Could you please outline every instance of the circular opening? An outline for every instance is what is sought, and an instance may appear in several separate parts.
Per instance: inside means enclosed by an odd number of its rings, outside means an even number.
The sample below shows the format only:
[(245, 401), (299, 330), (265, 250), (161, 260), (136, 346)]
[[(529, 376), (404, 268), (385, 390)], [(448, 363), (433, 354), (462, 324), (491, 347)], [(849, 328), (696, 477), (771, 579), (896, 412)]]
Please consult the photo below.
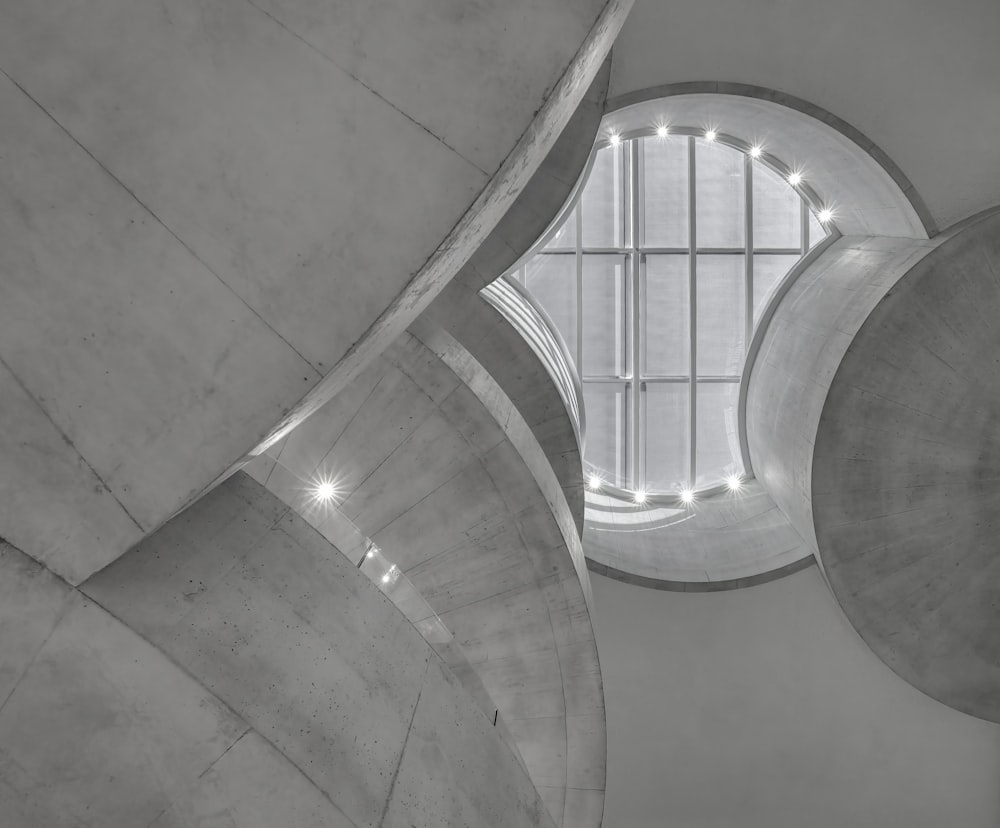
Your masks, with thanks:
[(739, 389), (744, 363), (755, 327), (773, 291), (810, 248), (826, 237), (836, 218), (816, 196), (802, 170), (789, 169), (760, 145), (740, 141), (713, 127), (676, 127), (653, 123), (641, 131), (602, 133), (581, 188), (527, 259), (506, 277), (518, 281), (546, 311), (568, 346), (582, 380), (587, 426), (584, 462), (592, 490), (623, 494), (641, 506), (652, 496), (669, 495), (688, 505), (706, 489), (729, 486), (744, 475), (739, 439)]

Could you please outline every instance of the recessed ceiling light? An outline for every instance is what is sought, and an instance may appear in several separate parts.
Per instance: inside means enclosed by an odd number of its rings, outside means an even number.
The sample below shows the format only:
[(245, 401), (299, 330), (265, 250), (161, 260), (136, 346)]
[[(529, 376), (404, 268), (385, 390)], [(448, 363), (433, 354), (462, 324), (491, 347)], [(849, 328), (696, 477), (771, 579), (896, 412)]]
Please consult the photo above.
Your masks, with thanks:
[(656, 135), (661, 138), (665, 138), (668, 134), (668, 127), (665, 125), (660, 125), (656, 131)]
[(621, 142), (621, 138), (620, 134), (616, 132), (611, 132), (609, 139), (612, 146), (618, 146)]
[(706, 130), (704, 136), (705, 140), (711, 142), (716, 140), (717, 134), (715, 130), (711, 129)]
[(822, 223), (826, 223), (830, 222), (833, 218), (833, 211), (828, 208), (823, 208), (818, 214), (818, 220)]
[(633, 498), (635, 503), (640, 505), (645, 503), (647, 499), (647, 493), (643, 490), (636, 490), (633, 494)]
[(740, 477), (736, 475), (733, 475), (727, 478), (727, 485), (730, 491), (735, 492), (739, 492), (742, 488), (742, 481)]
[(802, 181), (802, 177), (801, 173), (797, 172), (792, 172), (788, 177), (788, 182), (793, 186), (799, 185)]
[(694, 492), (689, 489), (681, 490), (680, 497), (683, 503), (689, 504), (694, 501)]
[(321, 481), (313, 490), (313, 495), (316, 500), (322, 502), (329, 502), (336, 496), (336, 489), (333, 483), (329, 481)]
[(749, 151), (750, 156), (755, 159), (760, 157), (762, 153), (762, 147), (759, 145), (753, 145)]
[(600, 476), (593, 474), (589, 476), (587, 484), (589, 489), (593, 491), (598, 491), (601, 487), (603, 482)]

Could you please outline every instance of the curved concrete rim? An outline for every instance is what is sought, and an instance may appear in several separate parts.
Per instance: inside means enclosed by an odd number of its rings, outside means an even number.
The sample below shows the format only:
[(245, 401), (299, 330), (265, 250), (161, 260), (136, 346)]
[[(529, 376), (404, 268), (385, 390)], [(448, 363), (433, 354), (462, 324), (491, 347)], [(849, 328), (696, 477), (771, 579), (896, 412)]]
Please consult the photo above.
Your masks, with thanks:
[(940, 231), (926, 204), (916, 188), (899, 166), (870, 138), (848, 122), (827, 110), (811, 102), (771, 88), (727, 81), (687, 81), (650, 87), (620, 95), (607, 101), (606, 114), (610, 114), (634, 105), (657, 99), (700, 94), (714, 94), (757, 99), (798, 112), (837, 131), (870, 157), (895, 183), (916, 214), (928, 238), (935, 236)]
[(587, 557), (587, 565), (590, 572), (629, 584), (655, 590), (675, 592), (700, 593), (719, 592), (747, 588), (777, 580), (800, 571), (816, 564), (816, 558), (810, 555), (770, 571), (749, 577), (716, 581), (676, 581), (632, 574), (617, 568), (596, 562), (591, 558)]

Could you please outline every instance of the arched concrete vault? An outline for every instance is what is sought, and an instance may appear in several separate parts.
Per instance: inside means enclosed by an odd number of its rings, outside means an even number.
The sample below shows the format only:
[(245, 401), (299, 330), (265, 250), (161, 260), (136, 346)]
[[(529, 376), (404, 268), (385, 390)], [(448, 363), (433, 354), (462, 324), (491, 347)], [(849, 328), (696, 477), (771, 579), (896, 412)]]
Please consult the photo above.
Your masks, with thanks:
[(631, 4), (626, 0), (548, 3), (480, 4), (474, 26), (461, 14), (441, 14), (440, 4), (318, 4), (307, 2), (139, 3), (108, 1), (94, 4), (14, 2), (0, 10), (0, 90), (3, 215), (0, 383), (4, 396), (0, 533), (74, 584), (110, 561), (217, 480), (268, 433), (274, 439), (335, 392), (401, 332), (457, 272), (518, 196), (582, 100)]

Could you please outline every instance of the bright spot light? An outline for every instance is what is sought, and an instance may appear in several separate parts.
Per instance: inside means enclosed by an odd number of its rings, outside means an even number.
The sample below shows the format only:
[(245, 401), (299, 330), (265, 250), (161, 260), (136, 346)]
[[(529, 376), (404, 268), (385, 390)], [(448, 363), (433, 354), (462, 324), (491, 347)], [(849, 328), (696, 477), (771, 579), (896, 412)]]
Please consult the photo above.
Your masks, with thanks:
[(795, 186), (799, 185), (802, 181), (802, 177), (801, 173), (797, 172), (793, 172), (788, 176), (788, 181), (790, 185)]
[(636, 490), (633, 494), (633, 498), (635, 503), (640, 505), (646, 502), (647, 496), (646, 492), (643, 490)]
[(591, 475), (588, 479), (588, 488), (593, 491), (597, 491), (601, 488), (602, 484), (602, 479), (597, 475)]
[(750, 156), (755, 159), (760, 157), (762, 152), (762, 147), (759, 145), (753, 145), (749, 151)]
[(668, 127), (665, 125), (660, 125), (656, 131), (656, 135), (661, 138), (665, 138), (668, 134)]
[(621, 138), (620, 134), (616, 132), (612, 132), (609, 139), (612, 146), (619, 146), (621, 142)]
[(818, 213), (818, 218), (821, 223), (826, 223), (830, 222), (833, 218), (833, 212), (830, 208), (825, 208)]
[(680, 496), (683, 503), (689, 504), (694, 501), (694, 493), (691, 489), (686, 489), (680, 492)]
[(378, 546), (372, 545), (367, 552), (366, 557), (370, 559), (376, 555), (379, 550)]
[(741, 490), (742, 486), (742, 482), (739, 476), (733, 475), (728, 477), (726, 482), (730, 491), (737, 492)]
[(716, 130), (710, 129), (705, 132), (704, 136), (705, 140), (710, 142), (715, 141), (717, 135)]
[(323, 481), (313, 489), (313, 493), (315, 500), (322, 502), (329, 502), (336, 496), (336, 489), (332, 482), (327, 481)]
[(382, 577), (382, 583), (388, 583), (391, 579), (391, 574), (390, 572), (386, 572)]

